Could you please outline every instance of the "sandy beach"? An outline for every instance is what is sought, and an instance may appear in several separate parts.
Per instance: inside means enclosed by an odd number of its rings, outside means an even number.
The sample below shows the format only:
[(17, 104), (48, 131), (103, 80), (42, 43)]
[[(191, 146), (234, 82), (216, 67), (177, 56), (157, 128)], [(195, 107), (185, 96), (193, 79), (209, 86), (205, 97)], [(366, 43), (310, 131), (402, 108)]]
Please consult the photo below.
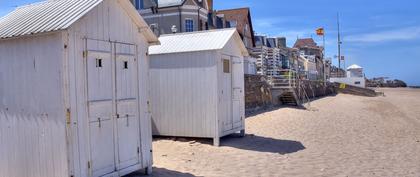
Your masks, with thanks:
[(420, 89), (381, 89), (387, 96), (371, 98), (341, 94), (334, 96), (321, 98), (311, 103), (311, 111), (293, 108), (278, 108), (248, 117), (246, 121), (247, 136), (243, 138), (234, 135), (221, 139), (221, 147), (213, 147), (211, 140), (204, 139), (164, 138), (155, 139), (153, 146), (154, 152), (154, 176), (212, 176), (216, 177), (227, 176), (299, 176), (318, 177), (327, 176), (360, 177), (420, 177)]

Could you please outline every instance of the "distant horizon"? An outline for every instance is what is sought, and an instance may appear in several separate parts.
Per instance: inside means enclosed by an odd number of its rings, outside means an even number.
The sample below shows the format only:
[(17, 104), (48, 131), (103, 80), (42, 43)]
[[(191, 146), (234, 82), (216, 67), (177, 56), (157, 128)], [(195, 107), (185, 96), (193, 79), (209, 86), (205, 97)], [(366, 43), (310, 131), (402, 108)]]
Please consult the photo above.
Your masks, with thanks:
[[(228, 1), (214, 0), (215, 10), (250, 7), (252, 16), (254, 31), (258, 34), (264, 34), (275, 37), (286, 37), (288, 46), (291, 47), (297, 38), (313, 37), (320, 46), (323, 39), (315, 34), (315, 30), (320, 27), (324, 27), (326, 34), (326, 56), (332, 58), (334, 66), (339, 64), (334, 57), (337, 53), (337, 12), (340, 12), (340, 16), (342, 36), (342, 53), (346, 58), (346, 66), (357, 64), (363, 67), (367, 78), (384, 77), (402, 80), (409, 85), (420, 85), (420, 49), (420, 13), (418, 9), (420, 2), (413, 0), (407, 0), (402, 3), (396, 3), (389, 1), (374, 0), (370, 1), (359, 0), (347, 1), (314, 1), (308, 0), (283, 2), (274, 0), (259, 1), (243, 0), (234, 0)], [(18, 6), (39, 1), (41, 0), (5, 0), (0, 2), (0, 13), (1, 17), (14, 10)]]

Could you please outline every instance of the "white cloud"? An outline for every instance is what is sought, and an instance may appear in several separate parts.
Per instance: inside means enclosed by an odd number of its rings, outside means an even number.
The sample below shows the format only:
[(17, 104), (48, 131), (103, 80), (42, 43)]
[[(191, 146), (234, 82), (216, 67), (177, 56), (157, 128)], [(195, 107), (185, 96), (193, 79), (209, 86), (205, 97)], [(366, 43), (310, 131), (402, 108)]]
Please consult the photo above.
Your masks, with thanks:
[(366, 43), (387, 42), (392, 41), (411, 40), (419, 38), (420, 38), (420, 27), (406, 27), (408, 28), (403, 28), (394, 30), (384, 31), (374, 33), (362, 34), (348, 36), (344, 38), (345, 43), (346, 42), (353, 42)]
[(287, 24), (288, 22), (295, 21), (297, 17), (293, 17), (289, 16), (290, 17), (285, 17), (267, 18), (257, 18), (253, 19), (253, 24), (255, 29), (260, 29), (264, 31), (269, 30), (271, 30), (266, 28), (272, 28), (277, 29), (283, 25), (283, 24)]

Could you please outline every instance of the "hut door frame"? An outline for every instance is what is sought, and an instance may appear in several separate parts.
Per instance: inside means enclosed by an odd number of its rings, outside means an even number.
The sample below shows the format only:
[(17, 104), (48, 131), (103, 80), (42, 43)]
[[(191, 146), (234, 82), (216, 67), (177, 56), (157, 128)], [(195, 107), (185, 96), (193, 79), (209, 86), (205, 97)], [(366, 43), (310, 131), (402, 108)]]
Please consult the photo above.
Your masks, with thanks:
[(138, 71), (137, 46), (132, 44), (92, 39), (85, 39), (85, 49), (83, 53), (85, 58), (86, 78), (88, 125), (89, 160), (88, 165), (90, 176), (100, 176), (110, 174), (115, 172), (141, 163), (141, 145), (139, 103)]
[(221, 81), (222, 85), (221, 96), (221, 106), (222, 112), (221, 110), (223, 126), (223, 131), (229, 131), (233, 129), (232, 105), (232, 60), (230, 56), (223, 55), (221, 61)]

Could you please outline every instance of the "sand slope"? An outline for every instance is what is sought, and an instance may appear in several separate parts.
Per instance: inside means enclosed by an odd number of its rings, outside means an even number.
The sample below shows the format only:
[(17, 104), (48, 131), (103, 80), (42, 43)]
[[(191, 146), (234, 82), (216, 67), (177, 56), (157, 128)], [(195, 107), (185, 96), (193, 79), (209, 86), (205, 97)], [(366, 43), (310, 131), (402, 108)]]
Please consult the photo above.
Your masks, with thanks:
[(247, 136), (243, 138), (232, 136), (221, 139), (222, 147), (213, 147), (210, 140), (184, 139), (156, 139), (153, 145), (154, 151), (154, 176), (292, 176), (307, 177), (335, 176), (368, 177), (372, 176), (385, 177), (420, 177), (420, 89), (383, 89), (387, 97), (368, 98), (341, 94), (333, 97), (323, 98), (312, 102), (312, 106), (317, 111), (309, 111), (291, 108), (282, 108), (270, 111), (248, 118), (246, 122)]

